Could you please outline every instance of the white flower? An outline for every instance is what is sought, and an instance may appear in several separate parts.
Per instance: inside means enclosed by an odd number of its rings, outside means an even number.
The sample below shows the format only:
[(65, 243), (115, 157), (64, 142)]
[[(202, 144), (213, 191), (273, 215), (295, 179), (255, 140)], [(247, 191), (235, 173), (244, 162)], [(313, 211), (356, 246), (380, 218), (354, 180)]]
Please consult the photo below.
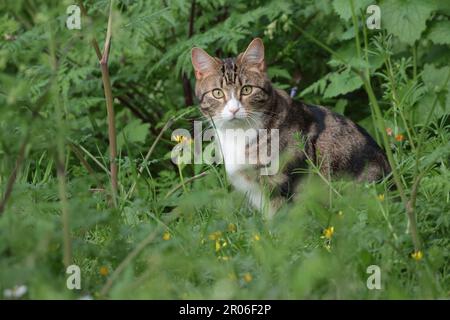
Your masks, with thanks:
[(19, 285), (21, 286), (16, 286), (10, 289), (5, 289), (3, 293), (4, 297), (7, 298), (14, 298), (12, 299), (20, 298), (27, 293), (28, 289), (27, 290), (27, 286), (23, 285)]

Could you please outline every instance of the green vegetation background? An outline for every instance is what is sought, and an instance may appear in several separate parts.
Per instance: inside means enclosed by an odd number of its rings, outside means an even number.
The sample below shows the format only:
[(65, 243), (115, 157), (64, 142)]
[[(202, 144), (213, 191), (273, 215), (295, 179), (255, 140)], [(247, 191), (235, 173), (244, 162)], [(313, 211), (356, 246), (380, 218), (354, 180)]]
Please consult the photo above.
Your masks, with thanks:
[[(449, 163), (450, 63), (450, 2), (443, 0), (328, 1), (324, 0), (290, 1), (204, 1), (150, 1), (116, 0), (112, 6), (111, 23), (112, 40), (109, 63), (116, 126), (118, 178), (117, 200), (111, 188), (108, 122), (100, 65), (91, 40), (96, 38), (102, 51), (110, 13), (109, 1), (83, 1), (87, 15), (82, 13), (81, 30), (68, 30), (65, 25), (69, 1), (16, 1), (2, 1), (0, 12), (0, 202), (5, 205), (0, 214), (0, 297), (10, 297), (6, 290), (23, 284), (28, 290), (21, 298), (178, 298), (252, 298), (320, 298), (339, 299), (448, 298), (450, 291), (449, 249), (450, 177)], [(288, 90), (298, 85), (297, 99), (326, 106), (357, 121), (391, 151), (394, 175), (377, 185), (358, 185), (342, 181), (328, 181), (312, 168), (302, 200), (288, 205), (272, 222), (265, 221), (229, 186), (222, 166), (188, 165), (178, 168), (170, 161), (172, 128), (191, 128), (193, 120), (201, 118), (191, 92), (194, 84), (189, 49), (195, 45), (221, 57), (237, 55), (257, 35), (265, 42), (269, 76), (278, 87)], [(366, 7), (371, 4), (381, 5), (381, 30), (366, 30)], [(66, 289), (66, 266), (73, 263), (81, 268), (81, 290)], [(366, 283), (370, 264), (381, 267), (381, 290), (368, 290)]]

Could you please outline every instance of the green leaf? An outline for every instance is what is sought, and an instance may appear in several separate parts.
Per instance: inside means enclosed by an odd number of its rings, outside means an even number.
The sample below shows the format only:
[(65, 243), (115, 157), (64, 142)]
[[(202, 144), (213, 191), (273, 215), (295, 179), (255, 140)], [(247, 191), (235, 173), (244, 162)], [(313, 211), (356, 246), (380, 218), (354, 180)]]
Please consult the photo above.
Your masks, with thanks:
[(299, 96), (302, 97), (310, 93), (322, 95), (325, 90), (329, 76), (331, 76), (331, 72), (320, 79), (313, 83), (302, 91)]
[(424, 157), (426, 158), (422, 160), (420, 165), (421, 169), (424, 169), (438, 161), (445, 161), (446, 158), (447, 160), (450, 153), (450, 142), (447, 142), (447, 143), (438, 147), (432, 152)]
[(450, 44), (450, 21), (446, 20), (448, 21), (439, 21), (434, 23), (430, 28), (429, 33), (427, 38), (436, 44)]
[[(347, 20), (351, 18), (352, 17), (352, 13), (350, 0), (334, 0), (332, 5), (335, 11), (342, 19)], [(366, 8), (374, 2), (371, 0), (354, 0), (353, 3), (356, 16), (357, 15), (359, 15), (359, 11), (362, 9), (365, 11)]]
[(361, 87), (363, 83), (360, 77), (350, 71), (350, 69), (346, 69), (346, 70), (340, 73), (334, 73), (329, 77), (330, 83), (325, 90), (324, 97), (329, 98), (333, 97), (353, 91)]
[(450, 81), (447, 82), (446, 86), (442, 88), (450, 72), (450, 66), (438, 68), (431, 64), (425, 64), (421, 77), (428, 91), (419, 101), (417, 107), (415, 114), (415, 118), (417, 122), (422, 123), (426, 120), (429, 113), (437, 96), (438, 100), (431, 118), (431, 120), (435, 120), (446, 114), (450, 114)]
[(126, 142), (139, 143), (144, 142), (149, 132), (150, 125), (142, 122), (138, 119), (133, 120), (125, 126), (118, 136), (117, 141), (118, 148), (120, 149), (124, 146)]
[(268, 74), (270, 78), (278, 77), (281, 78), (289, 80), (293, 79), (292, 78), (287, 70), (276, 67), (269, 67), (268, 70)]
[(333, 107), (333, 111), (338, 113), (344, 115), (346, 106), (348, 105), (348, 100), (344, 99), (339, 99), (336, 104), (334, 108)]
[[(426, 64), (424, 67), (421, 77), (428, 89), (432, 90), (436, 90), (440, 89), (442, 85), (444, 85), (450, 71), (450, 66), (442, 67), (443, 68), (438, 68), (432, 64)], [(446, 87), (450, 87), (449, 86), (450, 81), (448, 81)]]
[(393, 34), (399, 38), (403, 42), (407, 44), (412, 44), (421, 37), (421, 33), (426, 29), (426, 21), (433, 10), (437, 9), (434, 1), (412, 0), (391, 0), (389, 1), (383, 1), (381, 5), (381, 24), (386, 28), (388, 32)]
[[(367, 66), (364, 56), (358, 57), (357, 52), (355, 45), (353, 41), (341, 45), (341, 46), (337, 51), (336, 49), (336, 54), (332, 54), (332, 59), (327, 63), (333, 67), (345, 66), (345, 63), (341, 60), (342, 58), (345, 62), (358, 69), (365, 69)], [(374, 51), (369, 48), (368, 61), (368, 66), (370, 70), (375, 70), (379, 68), (383, 65), (383, 57), (379, 54), (375, 54)]]

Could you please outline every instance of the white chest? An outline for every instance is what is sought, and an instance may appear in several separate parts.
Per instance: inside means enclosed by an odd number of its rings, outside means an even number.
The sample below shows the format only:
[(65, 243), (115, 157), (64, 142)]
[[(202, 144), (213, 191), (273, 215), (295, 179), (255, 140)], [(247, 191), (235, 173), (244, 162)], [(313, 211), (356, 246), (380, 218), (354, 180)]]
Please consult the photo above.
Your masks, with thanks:
[(243, 171), (250, 166), (256, 164), (257, 158), (248, 152), (248, 145), (254, 144), (258, 136), (257, 130), (251, 129), (246, 130), (242, 129), (228, 129), (224, 130), (218, 130), (218, 136), (221, 150), (227, 174), (232, 176), (237, 174), (241, 171)]

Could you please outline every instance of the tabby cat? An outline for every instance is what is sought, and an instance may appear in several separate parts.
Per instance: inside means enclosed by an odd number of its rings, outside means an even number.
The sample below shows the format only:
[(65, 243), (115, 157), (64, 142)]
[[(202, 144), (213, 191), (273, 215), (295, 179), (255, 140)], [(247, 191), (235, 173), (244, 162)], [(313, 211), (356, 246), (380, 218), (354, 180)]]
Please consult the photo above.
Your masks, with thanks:
[[(384, 153), (370, 135), (362, 128), (344, 116), (335, 113), (322, 106), (314, 106), (292, 100), (287, 93), (273, 87), (267, 75), (264, 54), (264, 46), (261, 39), (256, 38), (249, 45), (246, 50), (235, 58), (220, 59), (209, 55), (203, 50), (196, 47), (192, 49), (192, 62), (195, 72), (196, 80), (195, 93), (200, 102), (201, 112), (210, 120), (216, 131), (224, 160), (227, 175), (235, 188), (247, 194), (249, 200), (253, 206), (272, 216), (284, 201), (295, 193), (302, 175), (294, 172), (295, 169), (307, 167), (307, 163), (315, 163), (326, 177), (342, 175), (350, 176), (357, 181), (376, 181), (391, 171)], [(257, 169), (264, 166), (252, 150), (257, 150), (263, 140), (255, 130), (256, 134), (245, 142), (245, 154), (250, 157), (257, 157), (255, 164), (238, 164), (232, 161), (234, 155), (238, 152), (235, 141), (227, 138), (226, 129), (248, 129), (278, 129), (280, 155), (282, 165), (276, 174), (268, 176), (261, 175)]]

